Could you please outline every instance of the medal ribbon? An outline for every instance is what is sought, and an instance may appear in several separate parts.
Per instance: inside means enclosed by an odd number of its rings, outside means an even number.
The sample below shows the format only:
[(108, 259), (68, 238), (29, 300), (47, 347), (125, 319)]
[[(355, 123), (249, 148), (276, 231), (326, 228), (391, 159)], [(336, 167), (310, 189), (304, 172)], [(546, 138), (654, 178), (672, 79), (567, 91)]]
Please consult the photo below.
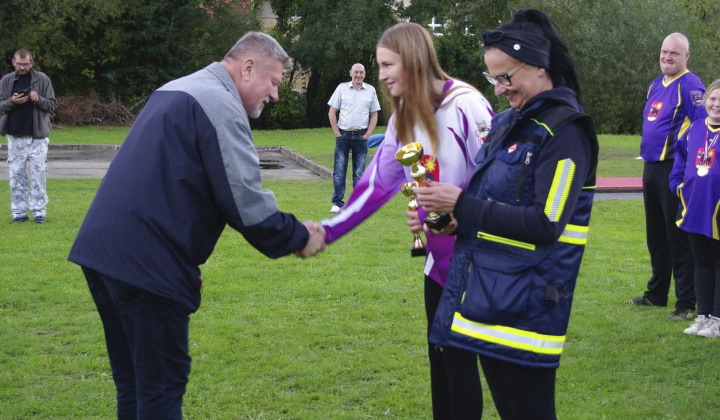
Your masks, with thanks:
[(720, 135), (720, 133), (715, 134), (715, 135), (708, 145), (708, 141), (710, 136), (710, 132), (708, 123), (706, 121), (706, 131), (705, 148), (705, 152), (702, 161), (703, 164), (707, 165), (709, 153), (711, 148), (713, 148), (717, 141)]

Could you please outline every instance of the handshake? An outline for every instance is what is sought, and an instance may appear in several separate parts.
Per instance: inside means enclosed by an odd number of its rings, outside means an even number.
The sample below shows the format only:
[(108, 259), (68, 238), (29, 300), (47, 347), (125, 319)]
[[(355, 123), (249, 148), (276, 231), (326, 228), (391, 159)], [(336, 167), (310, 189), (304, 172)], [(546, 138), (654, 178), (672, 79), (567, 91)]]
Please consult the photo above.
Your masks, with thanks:
[(295, 253), (296, 256), (300, 258), (307, 258), (315, 255), (320, 252), (325, 250), (325, 231), (322, 225), (309, 220), (302, 223), (308, 231), (309, 237), (307, 244), (303, 249)]

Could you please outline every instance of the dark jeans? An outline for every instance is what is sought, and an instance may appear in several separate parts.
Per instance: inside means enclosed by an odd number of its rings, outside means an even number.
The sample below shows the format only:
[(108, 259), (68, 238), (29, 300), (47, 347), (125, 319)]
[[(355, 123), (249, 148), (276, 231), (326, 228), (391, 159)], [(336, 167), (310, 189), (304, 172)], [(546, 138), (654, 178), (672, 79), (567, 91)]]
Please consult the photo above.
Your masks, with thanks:
[(88, 268), (83, 268), (90, 290), (102, 320), (111, 369), (117, 392), (117, 419), (182, 419), (182, 401), (190, 371), (191, 361), (188, 350), (189, 311), (172, 301), (144, 291)]
[(646, 162), (644, 166), (643, 181), (643, 194), (646, 218), (646, 226), (647, 244), (650, 255), (652, 275), (648, 283), (648, 289), (645, 293), (645, 297), (655, 305), (666, 306), (668, 301), (668, 295), (672, 276), (675, 281), (676, 309), (695, 309), (695, 301), (693, 273), (693, 258), (688, 239), (686, 233), (678, 228), (676, 224), (679, 208), (679, 198), (669, 189), (669, 177), (673, 164), (673, 160), (660, 162)]
[(556, 420), (555, 399), (555, 389), (556, 369), (549, 369), (531, 368), (483, 356), (479, 356), (484, 375), (487, 382), (500, 418), (504, 420)]
[[(428, 343), (428, 352), (430, 364), (431, 388), (433, 419), (438, 420), (464, 420), (481, 419), (483, 407), (482, 391), (478, 366), (478, 357), (475, 353), (451, 347), (440, 348), (436, 345)], [(428, 324), (428, 335), (436, 312), (443, 289), (437, 282), (426, 276), (425, 281), (425, 305)]]
[(347, 170), (350, 151), (352, 153), (352, 167), (353, 188), (365, 170), (368, 147), (367, 142), (363, 137), (365, 130), (361, 131), (355, 135), (350, 134), (340, 129), (342, 135), (336, 139), (334, 158), (333, 180), (334, 188), (334, 193), (332, 197), (332, 204), (342, 208), (345, 205), (344, 200)]
[(712, 315), (720, 318), (720, 241), (714, 239), (700, 234), (688, 233), (689, 239), (695, 262), (694, 273), (694, 279), (695, 293), (697, 300), (697, 311), (698, 315)]

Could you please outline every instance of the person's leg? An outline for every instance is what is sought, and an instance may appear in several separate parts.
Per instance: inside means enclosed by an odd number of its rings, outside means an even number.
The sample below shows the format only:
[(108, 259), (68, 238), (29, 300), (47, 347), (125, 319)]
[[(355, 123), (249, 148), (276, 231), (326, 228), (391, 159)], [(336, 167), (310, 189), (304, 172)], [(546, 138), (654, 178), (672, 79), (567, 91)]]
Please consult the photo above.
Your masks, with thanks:
[(663, 207), (660, 199), (659, 182), (658, 178), (662, 178), (664, 172), (658, 168), (659, 164), (646, 162), (644, 167), (643, 182), (643, 195), (645, 211), (647, 247), (650, 254), (650, 258), (652, 273), (647, 285), (646, 298), (655, 305), (666, 306), (671, 279), (672, 267), (672, 261), (668, 241)]
[(26, 162), (30, 152), (29, 137), (16, 137), (8, 134), (8, 156), (9, 184), (11, 195), (11, 210), (13, 218), (20, 218), (27, 217), (28, 213), (28, 177), (26, 169)]
[(530, 368), (480, 355), (483, 372), (489, 387), (499, 415), (504, 420), (552, 420), (556, 419), (555, 400), (555, 385), (556, 369), (548, 369)]
[(353, 137), (352, 144), (352, 152), (353, 174), (353, 187), (354, 187), (364, 172), (366, 165), (368, 146), (367, 141), (362, 138), (362, 135), (358, 135)]
[[(430, 366), (430, 374), (431, 394), (433, 418), (437, 420), (451, 418), (449, 388), (446, 373), (444, 366), (442, 349), (438, 346), (428, 342), (428, 354)], [(425, 276), (424, 291), (426, 316), (427, 320), (427, 333), (429, 336), (430, 331), (443, 289), (440, 285), (429, 277)]]
[(443, 359), (449, 390), (452, 419), (456, 420), (473, 419), (482, 419), (483, 405), (482, 390), (478, 365), (478, 355), (472, 352), (465, 350), (446, 346), (443, 350)]
[(38, 220), (38, 216), (43, 219), (46, 217), (46, 207), (48, 202), (48, 198), (46, 190), (46, 179), (47, 159), (49, 138), (43, 139), (33, 139), (31, 149), (29, 154), (30, 168), (30, 172), (31, 176), (30, 181), (29, 208), (32, 212), (35, 219)]
[(667, 243), (670, 250), (673, 277), (675, 282), (676, 310), (695, 310), (696, 302), (694, 287), (694, 265), (692, 253), (686, 232), (680, 229), (676, 223), (680, 216), (681, 208), (679, 198), (669, 188), (669, 176), (672, 170), (673, 161), (669, 161), (658, 164), (658, 174), (657, 186), (659, 190), (659, 198), (664, 214)]
[(191, 361), (188, 350), (189, 344), (189, 311), (172, 301), (158, 296), (101, 274), (103, 280), (113, 300), (122, 323), (134, 364), (137, 396), (137, 419), (182, 419), (182, 401), (190, 371)]
[[(711, 253), (713, 261), (714, 273), (714, 283), (713, 296), (712, 315), (716, 317), (720, 317), (720, 240), (711, 239)], [(698, 311), (699, 309), (699, 301), (698, 303)]]
[[(450, 347), (440, 348), (433, 344), (428, 343), (428, 350), (431, 372), (431, 392), (433, 412), (433, 418), (437, 420), (442, 419), (465, 420), (463, 419), (481, 419), (483, 409), (482, 390), (478, 366), (478, 356), (474, 353), (464, 350)], [(425, 305), (428, 324), (427, 333), (429, 333), (442, 292), (442, 287), (430, 277), (425, 276)]]
[[(154, 308), (153, 312), (143, 311), (144, 316), (138, 318), (137, 314), (133, 317), (136, 322), (132, 324), (136, 330), (133, 336), (137, 339), (135, 355), (138, 382), (138, 410), (139, 418), (150, 419), (160, 418), (167, 419), (182, 419), (182, 405), (191, 367), (191, 358), (189, 354), (189, 312), (170, 300), (151, 295), (153, 302), (150, 309)], [(153, 343), (150, 347), (146, 342)]]
[(336, 139), (336, 142), (334, 156), (333, 181), (334, 187), (334, 193), (332, 197), (332, 204), (340, 207), (344, 207), (344, 197), (348, 162), (350, 147), (350, 142), (349, 137), (344, 135)]
[(697, 298), (697, 311), (698, 315), (711, 315), (713, 308), (715, 276), (716, 270), (713, 263), (713, 257), (711, 247), (712, 239), (702, 235), (690, 233), (688, 237), (695, 263), (694, 272), (694, 280), (695, 294)]
[(137, 419), (137, 403), (135, 381), (135, 369), (128, 341), (114, 302), (104, 282), (99, 273), (86, 267), (82, 267), (92, 296), (99, 313), (103, 326), (112, 375), (116, 388), (117, 416), (118, 420), (131, 419)]

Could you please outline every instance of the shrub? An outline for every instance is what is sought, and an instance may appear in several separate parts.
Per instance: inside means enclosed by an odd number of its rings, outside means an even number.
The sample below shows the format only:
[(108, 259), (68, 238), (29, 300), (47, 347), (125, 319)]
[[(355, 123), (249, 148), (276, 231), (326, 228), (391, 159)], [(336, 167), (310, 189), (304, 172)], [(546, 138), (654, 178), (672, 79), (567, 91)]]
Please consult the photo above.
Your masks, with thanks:
[(295, 129), (305, 127), (306, 119), (306, 104), (305, 93), (292, 89), (292, 81), (284, 81), (279, 86), (279, 101), (274, 103), (267, 104), (260, 117), (256, 119), (251, 119), (251, 125), (253, 129)]
[(88, 125), (117, 126), (131, 125), (134, 121), (135, 115), (129, 110), (127, 106), (118, 102), (106, 103), (100, 102), (97, 92), (91, 92), (90, 94), (81, 96), (62, 96), (56, 98), (58, 105), (58, 112), (54, 119), (54, 123), (69, 126), (84, 126)]

